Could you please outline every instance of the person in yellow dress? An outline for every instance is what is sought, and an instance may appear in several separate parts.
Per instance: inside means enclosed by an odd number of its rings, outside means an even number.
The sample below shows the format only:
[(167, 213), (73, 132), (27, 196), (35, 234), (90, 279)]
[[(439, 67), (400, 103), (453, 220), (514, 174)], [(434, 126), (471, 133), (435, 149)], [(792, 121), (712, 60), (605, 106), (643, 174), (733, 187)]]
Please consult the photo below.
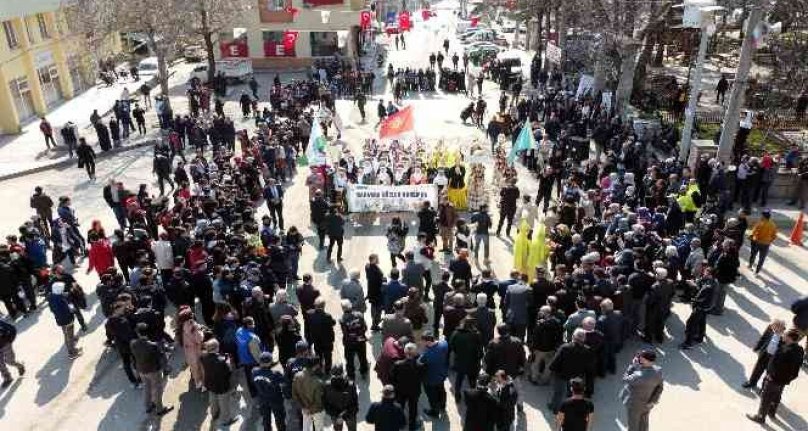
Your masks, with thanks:
[(529, 247), (528, 264), (528, 268), (533, 270), (529, 273), (532, 279), (535, 278), (536, 273), (535, 269), (539, 267), (545, 268), (549, 254), (549, 249), (546, 238), (546, 229), (543, 223), (538, 222), (533, 232), (532, 239)]
[(529, 227), (526, 221), (523, 220), (519, 227), (517, 237), (514, 242), (513, 250), (514, 262), (513, 268), (514, 268), (523, 274), (528, 274), (530, 269), (529, 262), (529, 255), (530, 243), (528, 236)]

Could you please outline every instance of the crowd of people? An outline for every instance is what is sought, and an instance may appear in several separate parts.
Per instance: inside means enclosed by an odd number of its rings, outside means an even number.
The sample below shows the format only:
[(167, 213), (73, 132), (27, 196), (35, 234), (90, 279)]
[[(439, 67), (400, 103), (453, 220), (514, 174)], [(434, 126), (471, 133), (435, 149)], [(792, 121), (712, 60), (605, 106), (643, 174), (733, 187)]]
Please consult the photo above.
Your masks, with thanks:
[[(406, 222), (395, 217), (384, 234), (393, 269), (383, 272), (378, 253), (370, 254), (363, 269), (353, 269), (339, 287), (341, 315), (326, 311), (326, 297), (300, 262), (305, 237), (300, 215), (284, 214), (284, 182), (295, 174), (296, 155), (306, 151), (312, 120), (310, 104), (329, 105), (316, 85), (274, 83), (268, 111), (250, 107), (258, 122), (254, 131), (238, 131), (221, 111), (207, 125), (195, 115), (169, 120), (167, 141), (155, 145), (154, 162), (160, 195), (141, 184), (136, 193), (114, 179), (101, 192), (118, 224), (109, 234), (97, 220), (84, 235), (69, 197), (60, 197), (57, 204), (39, 187), (30, 201), (37, 213), (0, 247), (0, 296), (12, 318), (37, 308), (36, 288), (43, 292), (71, 359), (82, 353), (74, 327), (85, 331), (86, 292), (70, 273), (84, 256), (99, 279), (95, 290), (109, 348), (116, 350), (131, 385), (143, 389), (145, 413), (161, 416), (173, 409), (161, 400), (172, 349), (180, 350), (191, 375), (191, 390), (208, 392), (211, 418), (224, 427), (237, 421), (236, 393), (260, 413), (265, 430), (322, 430), (328, 417), (336, 429), (356, 430), (360, 416), (357, 391), (375, 377), (383, 386), (381, 401), (372, 403), (362, 417), (380, 431), (421, 428), (420, 399), (424, 393), (432, 421), (447, 417), (447, 379), (456, 401), (464, 404), (464, 431), (509, 431), (539, 386), (549, 386), (546, 406), (562, 431), (591, 429), (596, 405), (591, 400), (601, 377), (623, 371), (621, 396), (630, 431), (648, 430), (651, 409), (662, 399), (664, 381), (654, 346), (667, 342), (666, 324), (675, 300), (692, 304), (683, 334), (672, 334), (685, 350), (705, 341), (706, 320), (725, 312), (725, 300), (739, 276), (740, 248), (750, 240), (749, 268), (759, 274), (778, 231), (765, 208), (757, 221), (749, 217), (750, 191), (740, 190), (741, 212), (731, 214), (733, 188), (720, 161), (704, 157), (693, 170), (674, 161), (648, 157), (647, 138), (620, 121), (595, 97), (574, 98), (554, 86), (555, 77), (534, 84), (538, 94), (525, 98), (515, 91), (501, 99), (498, 113), (513, 117), (507, 128), (488, 125), (496, 168), (489, 182), (485, 164), (439, 148), (430, 154), (367, 142), (362, 164), (347, 153), (330, 168), (312, 167), (308, 174), (311, 231), (319, 238), (318, 252), (342, 261), (346, 222), (340, 194), (347, 183), (437, 184), (441, 193), (438, 209), (425, 202), (415, 215), (415, 241), (411, 241)], [(753, 387), (765, 370), (760, 410), (749, 419), (759, 422), (776, 413), (784, 388), (794, 379), (805, 354), (797, 342), (808, 329), (808, 305), (804, 299), (794, 305), (794, 329), (775, 321), (758, 343), (759, 361), (745, 386)], [(515, 226), (512, 272), (498, 275), (490, 268), (490, 236), (510, 235)], [(6, 387), (12, 380), (7, 364), (26, 372), (11, 348), (17, 331), (11, 323), (0, 323), (0, 367)], [(523, 127), (530, 127), (537, 145), (519, 155), (524, 168), (517, 169), (508, 149)], [(646, 344), (623, 370), (617, 354), (635, 338)], [(538, 177), (539, 191), (535, 198), (517, 187), (518, 175)], [(578, 136), (591, 137), (602, 151), (594, 160), (577, 145)], [(382, 345), (371, 374), (368, 344)], [(193, 160), (185, 163), (186, 142), (195, 149)], [(776, 163), (763, 156), (761, 170)], [(492, 198), (500, 214), (488, 214)], [(335, 361), (337, 343), (344, 355)], [(268, 214), (257, 217), (263, 203)]]

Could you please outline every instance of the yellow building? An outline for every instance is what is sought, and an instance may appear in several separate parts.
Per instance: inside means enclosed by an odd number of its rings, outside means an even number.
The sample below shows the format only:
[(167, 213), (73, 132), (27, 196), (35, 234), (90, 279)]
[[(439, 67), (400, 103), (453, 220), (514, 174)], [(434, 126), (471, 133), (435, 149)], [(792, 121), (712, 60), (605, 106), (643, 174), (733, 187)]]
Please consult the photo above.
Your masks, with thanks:
[[(45, 115), (53, 107), (93, 86), (95, 82), (97, 61), (87, 49), (82, 36), (73, 34), (62, 6), (62, 0), (9, 0), (0, 2), (0, 80), (0, 133), (19, 133), (22, 125), (39, 116)], [(120, 52), (120, 41), (117, 36), (109, 42), (107, 48), (112, 52)]]
[[(241, 57), (250, 58), (255, 68), (297, 67), (310, 65), (314, 59), (339, 55), (346, 57), (355, 57), (357, 53), (357, 43), (360, 31), (360, 11), (369, 9), (367, 0), (253, 0), (256, 6), (250, 9), (239, 23), (236, 32), (219, 35), (220, 57)], [(293, 40), (289, 41), (290, 32)]]

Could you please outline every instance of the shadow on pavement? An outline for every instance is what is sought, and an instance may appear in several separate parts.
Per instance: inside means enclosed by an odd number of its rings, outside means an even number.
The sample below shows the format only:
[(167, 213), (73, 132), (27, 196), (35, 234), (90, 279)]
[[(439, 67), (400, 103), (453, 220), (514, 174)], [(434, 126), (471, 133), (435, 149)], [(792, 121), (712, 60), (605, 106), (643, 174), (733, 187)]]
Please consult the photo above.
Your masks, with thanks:
[(40, 368), (35, 375), (38, 382), (38, 389), (35, 399), (35, 403), (39, 406), (45, 405), (62, 393), (65, 389), (68, 383), (70, 372), (73, 365), (73, 361), (67, 357), (66, 349), (63, 345), (58, 351), (51, 356), (47, 363)]

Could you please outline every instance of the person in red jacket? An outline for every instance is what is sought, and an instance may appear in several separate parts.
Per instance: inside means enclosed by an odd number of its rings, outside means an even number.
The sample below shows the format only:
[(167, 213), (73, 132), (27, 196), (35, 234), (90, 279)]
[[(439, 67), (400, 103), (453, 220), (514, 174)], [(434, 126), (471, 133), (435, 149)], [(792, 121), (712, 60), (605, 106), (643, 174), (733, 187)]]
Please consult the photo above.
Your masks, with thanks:
[(87, 270), (87, 275), (94, 269), (99, 276), (112, 267), (114, 267), (114, 256), (111, 243), (106, 237), (100, 236), (94, 231), (89, 231), (88, 240), (90, 242), (89, 257), (89, 264)]
[(40, 130), (44, 136), (46, 145), (46, 151), (50, 149), (52, 143), (54, 150), (57, 145), (55, 140), (53, 136), (53, 129), (50, 123), (46, 119), (45, 117), (41, 117), (41, 121), (39, 126)]

